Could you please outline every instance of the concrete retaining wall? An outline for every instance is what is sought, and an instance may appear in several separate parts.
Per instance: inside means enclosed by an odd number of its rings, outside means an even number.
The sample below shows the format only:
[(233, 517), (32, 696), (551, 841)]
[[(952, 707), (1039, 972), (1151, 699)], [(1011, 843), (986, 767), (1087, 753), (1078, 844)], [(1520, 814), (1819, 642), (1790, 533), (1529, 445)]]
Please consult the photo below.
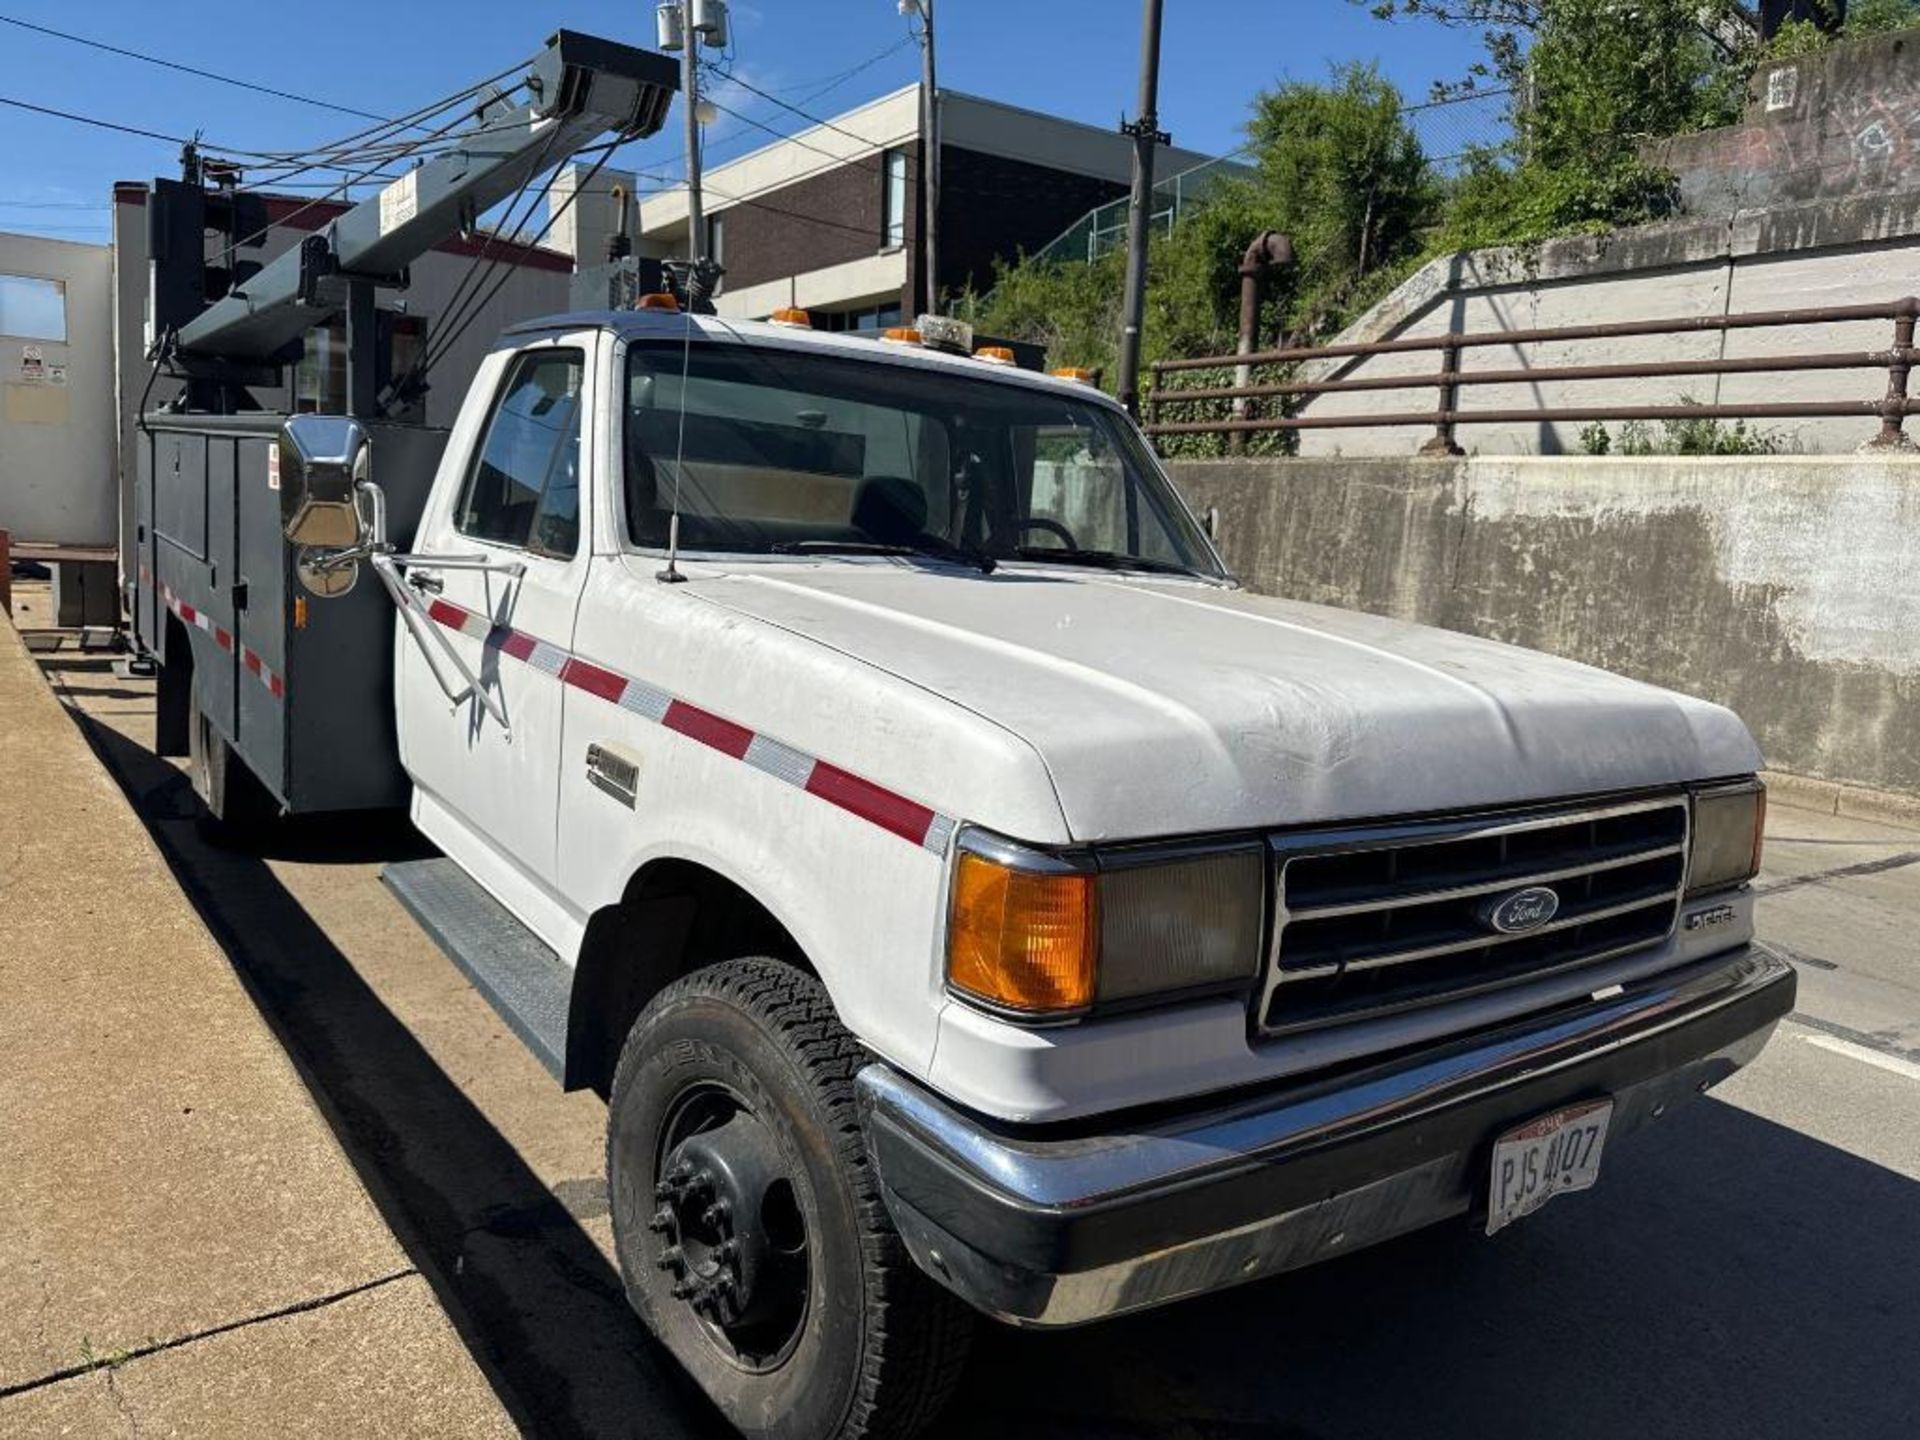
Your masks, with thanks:
[(1775, 768), (1827, 780), (1920, 794), (1920, 459), (1794, 457), (1636, 460), (1527, 458), (1198, 461), (1173, 464), (1174, 477), (1196, 507), (1218, 506), (1226, 558), (1252, 589), (1434, 624), (1563, 655), (1729, 704), (1747, 720)]
[(1653, 142), (1643, 152), (1651, 164), (1676, 173), (1683, 208), (1692, 215), (1730, 214), (1743, 209), (1835, 199), (1912, 184), (1916, 151), (1920, 144), (1920, 31), (1910, 30), (1841, 44), (1815, 54), (1773, 63), (1755, 73), (1743, 123)]
[[(1534, 247), (1467, 252), (1431, 261), (1337, 338), (1343, 342), (1889, 302), (1920, 292), (1920, 190), (1743, 212), (1729, 216), (1645, 226), (1604, 236), (1572, 237)], [(1685, 400), (1732, 405), (1772, 400), (1878, 402), (1887, 391), (1884, 366), (1847, 370), (1470, 386), (1461, 391), (1462, 410), (1533, 409), (1582, 405), (1671, 405)], [(1496, 345), (1462, 352), (1463, 371), (1888, 350), (1894, 324), (1877, 320), (1791, 328), (1620, 338), (1607, 341)], [(1471, 454), (1579, 454), (1582, 423), (1460, 424), (1457, 442)], [(1757, 422), (1784, 452), (1849, 454), (1878, 433), (1875, 415)], [(1301, 455), (1410, 455), (1432, 434), (1431, 427), (1302, 430)], [(1316, 416), (1432, 411), (1439, 397), (1428, 388), (1335, 393), (1314, 397), (1301, 413)], [(1307, 366), (1305, 379), (1432, 375), (1440, 368), (1437, 352), (1386, 355)]]

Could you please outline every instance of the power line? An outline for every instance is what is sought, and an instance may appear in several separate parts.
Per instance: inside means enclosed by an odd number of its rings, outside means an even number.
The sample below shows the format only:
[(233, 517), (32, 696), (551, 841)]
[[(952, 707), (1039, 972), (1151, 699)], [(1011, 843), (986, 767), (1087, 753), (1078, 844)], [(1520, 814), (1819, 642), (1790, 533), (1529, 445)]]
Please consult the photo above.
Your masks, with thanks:
[[(789, 209), (759, 200), (758, 196), (775, 192), (793, 182), (786, 181), (744, 195), (727, 193), (707, 185), (703, 186), (710, 195), (728, 205), (742, 205), (816, 225), (866, 236), (877, 236), (877, 228), (833, 220), (821, 215)], [(635, 173), (637, 178), (666, 184), (675, 190), (682, 187), (667, 177), (643, 171)], [(836, 167), (822, 166), (822, 171)]]
[[(197, 137), (191, 139), (7, 97), (0, 96), (1, 105), (110, 131), (161, 141), (181, 147), (196, 146), (200, 149), (243, 158), (276, 161), (284, 157), (214, 143)], [(322, 164), (309, 167), (348, 172), (350, 166), (335, 164)]]
[[(117, 123), (2, 96), (0, 96), (0, 104), (48, 116), (118, 132), (184, 146), (192, 142), (177, 136)], [(244, 153), (217, 146), (207, 146), (204, 148), (219, 149), (229, 153)]]
[[(909, 34), (847, 69), (818, 81), (811, 80), (777, 88), (771, 92), (761, 92), (740, 79), (729, 69), (718, 66), (708, 66), (712, 73), (720, 79), (737, 83), (756, 94), (770, 97), (813, 87), (799, 103), (808, 104), (900, 51), (916, 43), (914, 35)], [(783, 132), (774, 131), (761, 122), (721, 105), (716, 100), (715, 105), (750, 126), (783, 139), (793, 138)], [(703, 159), (711, 166), (717, 158), (712, 151), (747, 137), (742, 133), (728, 136), (711, 147), (703, 145)], [(665, 163), (668, 169), (674, 169), (680, 162), (676, 159)], [(728, 155), (728, 163), (738, 156)]]
[(380, 115), (293, 92), (282, 90), (58, 30), (0, 13), (0, 22), (90, 48), (251, 91), (366, 119), (383, 120)]
[(816, 126), (830, 130), (873, 148), (872, 143), (865, 137), (789, 103), (741, 78), (734, 72), (716, 69), (715, 73), (725, 79)]
[[(902, 50), (917, 43), (914, 35), (908, 34), (892, 45), (827, 81), (818, 88), (801, 97), (800, 104), (810, 104), (852, 78)], [(791, 93), (792, 89), (803, 88), (802, 87), (781, 87), (780, 93)]]
[[(779, 131), (768, 125), (731, 108), (709, 96), (707, 101), (715, 108), (781, 141), (789, 142), (841, 165), (856, 163), (872, 168), (873, 162), (863, 153), (845, 155), (823, 149), (793, 134)], [(864, 143), (869, 151), (888, 148), (868, 141)]]

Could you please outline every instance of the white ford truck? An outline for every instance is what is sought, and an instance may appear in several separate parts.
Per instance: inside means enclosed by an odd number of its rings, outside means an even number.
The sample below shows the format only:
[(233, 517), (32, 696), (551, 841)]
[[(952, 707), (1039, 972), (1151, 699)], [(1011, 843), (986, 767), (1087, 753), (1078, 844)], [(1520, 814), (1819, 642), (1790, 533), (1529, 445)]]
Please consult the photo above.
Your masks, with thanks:
[[(296, 576), (323, 598), (369, 564), (397, 602), (390, 715), (418, 826), (448, 858), (392, 868), (394, 888), (567, 1083), (607, 1095), (610, 1205), (625, 1284), (637, 1312), (743, 1433), (799, 1439), (911, 1433), (933, 1415), (958, 1374), (975, 1314), (1026, 1327), (1072, 1326), (1253, 1280), (1450, 1218), (1497, 1230), (1613, 1167), (1621, 1138), (1751, 1061), (1794, 998), (1792, 970), (1751, 938), (1764, 797), (1754, 742), (1729, 711), (1580, 665), (1448, 632), (1250, 594), (1236, 584), (1125, 412), (1090, 386), (920, 344), (813, 333), (800, 317), (736, 325), (663, 308), (556, 318), (507, 332), (482, 369), (420, 502), (409, 551), (390, 536), (383, 437), (351, 421), (301, 415), (263, 439)], [(293, 699), (319, 651), (246, 660), (259, 708)], [(202, 790), (222, 799), (235, 732), (192, 700)], [(205, 617), (162, 576), (158, 601), (208, 657)], [(281, 808), (317, 767), (289, 761)], [(302, 596), (289, 647), (318, 628)]]

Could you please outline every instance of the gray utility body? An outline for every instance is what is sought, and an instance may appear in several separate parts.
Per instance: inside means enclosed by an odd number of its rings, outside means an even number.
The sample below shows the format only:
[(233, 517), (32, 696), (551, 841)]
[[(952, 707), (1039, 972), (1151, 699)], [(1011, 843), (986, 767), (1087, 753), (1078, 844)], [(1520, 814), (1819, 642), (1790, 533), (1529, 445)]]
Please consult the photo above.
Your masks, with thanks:
[[(393, 603), (376, 583), (321, 602), (303, 598), (295, 572), (296, 552), (281, 535), (278, 446), (285, 416), (265, 412), (239, 416), (152, 416), (140, 434), (136, 492), (134, 632), (139, 646), (159, 662), (159, 747), (162, 754), (188, 754), (190, 710), (197, 711), (283, 811), (299, 813), (405, 806), (410, 791), (395, 748), (392, 675)], [(445, 445), (447, 432), (414, 426), (373, 424), (392, 534), (409, 543)]]
[[(195, 784), (223, 811), (229, 782), (259, 803), (241, 808), (294, 813), (405, 806), (410, 792), (393, 733), (393, 603), (375, 582), (314, 602), (300, 592), (296, 553), (283, 538), (280, 485), (286, 415), (259, 408), (254, 388), (278, 389), (312, 329), (345, 312), (348, 407), (377, 443), (388, 538), (410, 543), (447, 439), (446, 432), (380, 418), (407, 411), (422, 390), (433, 352), (397, 375), (375, 304), (376, 291), (406, 289), (410, 262), (453, 235), (474, 230), (478, 216), (596, 138), (618, 144), (659, 130), (678, 82), (669, 58), (563, 29), (552, 34), (516, 84), (483, 86), (464, 132), (264, 267), (241, 257), (265, 239), (264, 211), (250, 192), (211, 184), (191, 155), (183, 181), (157, 181), (148, 198), (156, 366), (185, 384), (176, 409), (142, 416), (135, 475), (133, 555), (123, 557), (138, 649), (158, 662), (160, 753), (212, 756), (212, 769), (196, 763)], [(438, 317), (456, 336), (479, 311), (470, 301), (463, 314)], [(476, 296), (484, 296), (494, 266), (476, 261)]]

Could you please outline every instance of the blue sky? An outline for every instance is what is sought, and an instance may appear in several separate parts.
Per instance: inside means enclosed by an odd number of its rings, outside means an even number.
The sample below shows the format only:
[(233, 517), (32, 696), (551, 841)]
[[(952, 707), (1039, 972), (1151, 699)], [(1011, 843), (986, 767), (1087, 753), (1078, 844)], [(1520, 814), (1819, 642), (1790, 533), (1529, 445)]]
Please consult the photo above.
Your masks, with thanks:
[[(529, 54), (559, 25), (651, 45), (651, 0), (585, 0), (561, 6), (419, 0), (329, 0), (322, 4), (223, 8), (166, 0), (0, 0), (0, 14), (374, 113), (394, 114), (458, 89)], [(1424, 24), (1383, 24), (1346, 0), (1166, 0), (1161, 121), (1181, 146), (1218, 153), (1238, 146), (1250, 96), (1283, 78), (1318, 79), (1341, 60), (1374, 59), (1413, 102), (1424, 98), (1433, 79), (1456, 76), (1479, 54), (1477, 37)], [(941, 81), (954, 88), (1108, 127), (1133, 105), (1137, 78), (1140, 5), (1124, 0), (939, 0)], [(214, 142), (256, 150), (305, 148), (366, 124), (346, 115), (232, 88), (0, 23), (0, 96), (171, 134), (201, 130)], [(906, 32), (893, 0), (734, 0), (735, 33), (729, 65), (757, 87), (826, 116), (917, 79), (919, 60)], [(111, 182), (176, 174), (175, 146), (0, 107), (0, 228), (103, 241)], [(707, 133), (709, 163), (749, 150), (770, 137), (740, 120), (724, 115)], [(758, 96), (722, 88), (715, 92), (728, 107), (784, 133), (805, 123)], [(678, 128), (623, 154), (621, 163), (671, 173), (680, 167)], [(249, 16), (255, 29), (212, 40), (224, 13)], [(875, 62), (823, 92), (828, 82), (875, 56)]]

